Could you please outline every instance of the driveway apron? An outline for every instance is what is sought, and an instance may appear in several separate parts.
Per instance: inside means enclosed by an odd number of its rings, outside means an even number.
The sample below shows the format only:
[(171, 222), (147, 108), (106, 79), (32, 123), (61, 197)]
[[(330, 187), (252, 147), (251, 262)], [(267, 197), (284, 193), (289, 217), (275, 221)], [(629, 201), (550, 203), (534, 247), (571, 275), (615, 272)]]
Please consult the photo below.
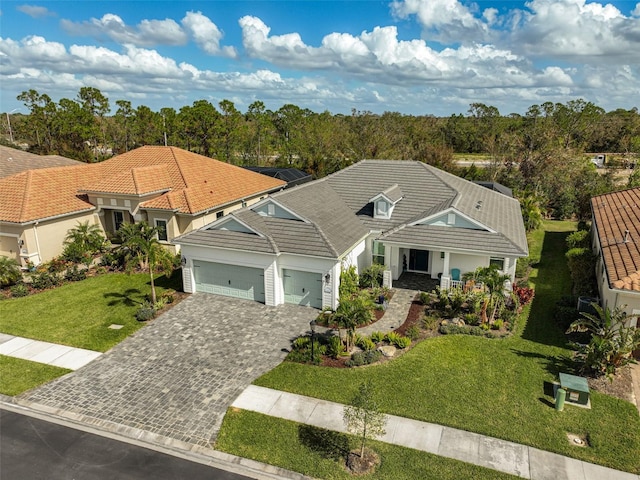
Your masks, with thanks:
[(308, 330), (310, 321), (317, 316), (318, 310), (292, 305), (269, 307), (255, 302), (205, 294), (194, 294), (85, 367), (22, 395), (20, 399), (90, 418), (93, 423), (99, 424), (101, 420), (141, 430), (189, 444), (207, 447), (214, 442), (226, 410), (240, 393), (257, 377), (278, 365), (284, 358), (291, 339)]

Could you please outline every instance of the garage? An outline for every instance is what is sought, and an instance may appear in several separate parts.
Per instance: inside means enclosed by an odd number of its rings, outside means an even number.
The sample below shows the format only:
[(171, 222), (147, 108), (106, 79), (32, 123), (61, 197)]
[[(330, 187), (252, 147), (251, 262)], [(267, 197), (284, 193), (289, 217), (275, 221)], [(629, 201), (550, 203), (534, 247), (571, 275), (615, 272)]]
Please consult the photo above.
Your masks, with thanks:
[(262, 269), (211, 262), (193, 260), (196, 291), (215, 294), (261, 302), (265, 303), (264, 280), (264, 272)]
[(283, 277), (284, 299), (285, 303), (322, 308), (322, 275), (318, 273), (309, 272), (287, 269), (283, 269)]

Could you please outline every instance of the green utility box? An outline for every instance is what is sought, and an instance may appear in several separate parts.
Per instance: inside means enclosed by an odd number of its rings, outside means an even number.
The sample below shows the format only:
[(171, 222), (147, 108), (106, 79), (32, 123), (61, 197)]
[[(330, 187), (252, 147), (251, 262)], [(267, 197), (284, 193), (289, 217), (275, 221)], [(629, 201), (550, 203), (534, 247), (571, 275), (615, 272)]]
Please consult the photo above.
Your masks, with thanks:
[(586, 378), (564, 373), (559, 373), (560, 387), (566, 391), (566, 395), (565, 402), (568, 404), (572, 404), (585, 407), (590, 407), (590, 396), (588, 384)]

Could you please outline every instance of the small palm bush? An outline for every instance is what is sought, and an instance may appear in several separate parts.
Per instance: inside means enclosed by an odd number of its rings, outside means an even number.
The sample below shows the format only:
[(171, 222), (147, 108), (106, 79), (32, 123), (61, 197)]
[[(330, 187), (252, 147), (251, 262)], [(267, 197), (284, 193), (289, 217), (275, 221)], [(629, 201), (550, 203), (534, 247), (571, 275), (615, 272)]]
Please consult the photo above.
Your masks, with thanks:
[(16, 260), (4, 256), (0, 256), (0, 286), (2, 287), (12, 285), (16, 283), (21, 277), (21, 271), (19, 265)]

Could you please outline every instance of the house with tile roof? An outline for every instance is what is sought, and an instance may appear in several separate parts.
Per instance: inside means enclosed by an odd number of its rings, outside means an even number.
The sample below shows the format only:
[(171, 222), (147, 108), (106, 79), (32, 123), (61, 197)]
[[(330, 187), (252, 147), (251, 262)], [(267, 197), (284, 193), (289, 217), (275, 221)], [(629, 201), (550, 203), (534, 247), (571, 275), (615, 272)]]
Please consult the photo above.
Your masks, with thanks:
[[(591, 199), (593, 239), (593, 251), (597, 254), (596, 275), (602, 307), (613, 309), (624, 304), (627, 315), (640, 315), (640, 187), (599, 195)], [(629, 319), (631, 326), (638, 326), (638, 316)]]
[(170, 242), (175, 237), (199, 228), (239, 208), (250, 205), (283, 188), (286, 182), (174, 147), (144, 146), (100, 163), (31, 169), (0, 179), (0, 255), (18, 259), (24, 265), (28, 260), (36, 264), (50, 259), (62, 253), (64, 239), (69, 229), (84, 221), (101, 225), (107, 235), (114, 235), (121, 223), (145, 221), (160, 228), (159, 240), (169, 248), (176, 249)]
[(23, 150), (0, 145), (0, 178), (7, 177), (28, 170), (53, 167), (58, 166), (62, 166), (79, 165), (79, 161), (56, 155), (37, 155)]
[(405, 161), (365, 160), (324, 178), (276, 193), (255, 204), (174, 240), (180, 246), (184, 261), (183, 276), (185, 291), (192, 292), (200, 291), (250, 299), (272, 305), (292, 303), (319, 308), (337, 308), (340, 273), (345, 266), (354, 265), (359, 272), (375, 262), (386, 265), (388, 282), (396, 280), (405, 272), (416, 272), (440, 281), (443, 287), (450, 287), (455, 281), (451, 273), (473, 271), (478, 267), (495, 264), (514, 279), (517, 258), (528, 256), (526, 235), (518, 201), (501, 193), (470, 182), (420, 162)]

